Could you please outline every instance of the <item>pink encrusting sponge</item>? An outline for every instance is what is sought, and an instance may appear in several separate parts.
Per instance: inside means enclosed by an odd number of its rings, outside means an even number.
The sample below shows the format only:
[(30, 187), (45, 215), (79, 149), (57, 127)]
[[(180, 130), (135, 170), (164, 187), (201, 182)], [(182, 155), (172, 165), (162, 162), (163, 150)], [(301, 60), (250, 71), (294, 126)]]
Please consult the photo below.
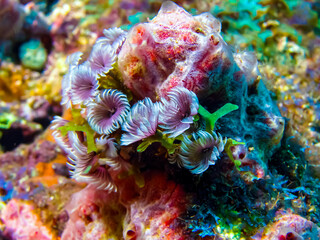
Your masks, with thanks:
[(157, 95), (163, 97), (172, 88), (176, 86), (182, 86), (194, 92), (199, 96), (206, 96), (212, 93), (212, 85), (215, 85), (216, 80), (220, 82), (226, 79), (229, 81), (244, 81), (244, 75), (234, 60), (232, 52), (228, 45), (224, 41), (220, 33), (221, 27), (221, 23), (209, 13), (203, 13), (197, 16), (193, 16), (177, 5), (172, 2), (165, 2), (162, 6), (157, 16), (148, 23), (139, 24), (132, 28), (128, 34), (125, 42), (118, 56), (118, 64), (126, 86), (141, 98), (149, 97), (155, 100)]

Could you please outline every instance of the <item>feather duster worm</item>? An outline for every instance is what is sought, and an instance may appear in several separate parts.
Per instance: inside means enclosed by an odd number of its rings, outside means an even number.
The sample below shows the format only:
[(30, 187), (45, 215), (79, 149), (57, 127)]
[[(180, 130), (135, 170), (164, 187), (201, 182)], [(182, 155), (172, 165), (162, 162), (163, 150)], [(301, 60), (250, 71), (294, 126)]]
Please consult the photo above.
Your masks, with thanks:
[(160, 113), (161, 113), (159, 118), (160, 126), (165, 129), (164, 133), (170, 134), (170, 137), (176, 137), (181, 134), (190, 127), (193, 122), (193, 117), (197, 114), (199, 106), (198, 98), (197, 98), (196, 94), (183, 87), (176, 87), (172, 88), (168, 94), (169, 101), (163, 98), (161, 100), (163, 103)]
[(155, 134), (157, 129), (158, 123), (159, 114), (160, 110), (159, 103), (153, 103), (150, 98), (145, 98), (145, 99), (136, 103), (132, 108), (127, 118), (125, 123), (123, 124), (122, 129), (125, 133), (121, 136), (121, 145), (128, 145), (153, 135)]
[(69, 69), (65, 76), (63, 78), (61, 84), (62, 93), (62, 97), (61, 104), (66, 106), (66, 108), (70, 108), (71, 106), (72, 93), (71, 89), (72, 83), (72, 77), (74, 73), (74, 69), (78, 66), (80, 61), (83, 54), (80, 52), (76, 52), (67, 57), (66, 63), (69, 65)]
[(178, 165), (190, 170), (190, 172), (195, 174), (199, 174), (205, 171), (210, 165), (214, 165), (218, 159), (221, 153), (224, 149), (224, 146), (226, 142), (226, 139), (223, 140), (221, 135), (218, 133), (217, 135), (213, 130), (211, 133), (204, 131), (199, 130), (197, 133), (193, 134), (193, 140), (190, 140), (186, 135), (182, 142), (179, 155), (179, 159), (177, 161)]
[(71, 93), (71, 98), (73, 103), (76, 104), (87, 104), (92, 101), (93, 98), (98, 94), (98, 90), (99, 84), (97, 80), (97, 75), (88, 66), (84, 65), (80, 65), (75, 68), (73, 74), (72, 72)]
[(90, 65), (91, 69), (99, 74), (106, 74), (112, 69), (112, 65), (115, 63), (116, 55), (111, 45), (107, 45), (99, 44), (96, 43), (94, 46), (90, 56), (88, 60)]
[(101, 134), (109, 134), (118, 129), (123, 122), (130, 108), (130, 106), (127, 98), (124, 94), (119, 91), (110, 89), (104, 91), (97, 97), (97, 101), (92, 103), (88, 104), (88, 112), (87, 116), (89, 125), (97, 132)]
[(119, 28), (113, 27), (115, 28), (106, 29), (102, 32), (104, 33), (105, 37), (101, 37), (97, 39), (96, 44), (108, 45), (112, 46), (113, 50), (117, 53), (121, 50), (120, 49), (126, 38), (127, 32)]

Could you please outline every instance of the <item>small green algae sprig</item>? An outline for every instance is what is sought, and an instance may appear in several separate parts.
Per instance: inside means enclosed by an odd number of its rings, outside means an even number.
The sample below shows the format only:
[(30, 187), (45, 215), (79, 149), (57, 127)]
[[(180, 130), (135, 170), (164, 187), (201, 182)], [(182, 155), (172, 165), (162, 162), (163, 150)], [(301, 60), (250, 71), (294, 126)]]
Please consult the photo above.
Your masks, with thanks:
[(225, 151), (228, 156), (230, 160), (232, 160), (238, 171), (240, 171), (241, 161), (239, 160), (235, 160), (232, 154), (231, 147), (239, 145), (245, 145), (245, 143), (243, 142), (239, 142), (233, 139), (229, 138), (226, 143), (225, 147)]
[(227, 103), (216, 111), (212, 113), (208, 112), (203, 106), (199, 105), (199, 109), (198, 111), (200, 116), (205, 120), (206, 126), (206, 130), (211, 131), (209, 130), (214, 130), (215, 124), (218, 119), (233, 111), (237, 110), (239, 108), (237, 105), (229, 103)]
[[(219, 133), (215, 133), (214, 129), (216, 121), (227, 114), (238, 109), (238, 106), (230, 103), (228, 103), (213, 113), (209, 113), (203, 106), (199, 105), (198, 114), (194, 116), (193, 121), (199, 125), (199, 121), (203, 121), (205, 126), (205, 130), (196, 129), (193, 125), (193, 131), (182, 131), (183, 134), (179, 133), (172, 136), (172, 134), (168, 135), (168, 132), (161, 129), (161, 124), (159, 129), (155, 131), (153, 135), (142, 140), (137, 149), (138, 152), (143, 152), (153, 143), (158, 142), (166, 149), (169, 155), (169, 163), (177, 163), (178, 166), (186, 168), (192, 173), (199, 174), (205, 171), (210, 165), (214, 165), (220, 156), (221, 152), (226, 149), (225, 146), (227, 139), (223, 139)], [(228, 149), (230, 153), (230, 147), (239, 144), (245, 144), (229, 140)], [(190, 126), (189, 123), (187, 130)], [(192, 104), (192, 100), (191, 102), (188, 104)]]
[(94, 134), (95, 134), (94, 130), (90, 127), (88, 123), (85, 123), (81, 125), (79, 125), (73, 122), (70, 122), (65, 125), (58, 128), (63, 136), (66, 136), (68, 132), (82, 132), (86, 134), (87, 148), (87, 152), (89, 153), (98, 151), (97, 150), (97, 146), (96, 148)]

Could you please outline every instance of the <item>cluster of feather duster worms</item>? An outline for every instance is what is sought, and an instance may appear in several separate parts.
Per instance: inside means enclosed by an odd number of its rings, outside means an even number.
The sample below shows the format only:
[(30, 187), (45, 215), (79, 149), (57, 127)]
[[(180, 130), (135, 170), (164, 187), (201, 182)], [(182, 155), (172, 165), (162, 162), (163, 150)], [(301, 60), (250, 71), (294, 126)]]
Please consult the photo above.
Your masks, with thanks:
[[(201, 118), (198, 113), (199, 102), (195, 93), (182, 86), (173, 87), (167, 94), (154, 103), (148, 96), (141, 100), (134, 99), (131, 92), (121, 84), (121, 77), (114, 77), (117, 73), (117, 56), (126, 38), (126, 32), (117, 27), (104, 31), (105, 37), (98, 38), (87, 60), (82, 59), (83, 54), (79, 52), (72, 54), (67, 60), (70, 69), (62, 81), (62, 103), (66, 108), (70, 108), (74, 118), (70, 121), (56, 116), (52, 126), (54, 136), (58, 144), (68, 156), (68, 166), (72, 177), (77, 181), (91, 183), (102, 189), (116, 191), (116, 186), (111, 177), (121, 170), (126, 163), (118, 153), (122, 146), (126, 146), (142, 140), (137, 148), (139, 152), (145, 151), (153, 142), (160, 142), (168, 151), (169, 161), (187, 169), (196, 175), (203, 172), (218, 159), (224, 148), (226, 141), (221, 135), (216, 133), (211, 128), (207, 131), (202, 129), (195, 124)], [(104, 88), (104, 79), (109, 85), (116, 80), (115, 88)], [(135, 102), (131, 108), (130, 101)]]

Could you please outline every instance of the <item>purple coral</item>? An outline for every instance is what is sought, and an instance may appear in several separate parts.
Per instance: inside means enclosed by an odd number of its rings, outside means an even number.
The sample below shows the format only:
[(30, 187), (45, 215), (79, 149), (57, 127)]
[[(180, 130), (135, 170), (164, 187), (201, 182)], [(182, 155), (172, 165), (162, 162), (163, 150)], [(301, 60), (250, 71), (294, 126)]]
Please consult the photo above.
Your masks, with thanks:
[(196, 94), (183, 87), (175, 87), (168, 93), (169, 101), (162, 98), (163, 106), (161, 109), (160, 120), (159, 118), (160, 126), (165, 129), (164, 133), (170, 134), (170, 137), (176, 137), (181, 134), (188, 129), (193, 122), (193, 116), (197, 114), (199, 106), (198, 98), (197, 98)]
[(73, 75), (72, 80), (71, 92), (72, 102), (75, 104), (87, 104), (97, 95), (98, 91), (99, 84), (98, 83), (96, 74), (87, 66), (85, 65), (78, 65), (74, 70), (72, 74)]
[(87, 116), (89, 125), (97, 132), (101, 134), (109, 134), (118, 129), (123, 122), (130, 108), (130, 106), (127, 97), (122, 92), (113, 89), (109, 89), (104, 91), (97, 97), (97, 101), (92, 103), (88, 104), (88, 114)]
[(112, 68), (112, 65), (115, 63), (116, 55), (111, 45), (95, 44), (88, 60), (91, 69), (99, 74), (105, 74), (109, 72)]
[(224, 150), (224, 146), (227, 139), (223, 140), (220, 134), (216, 134), (213, 130), (211, 133), (201, 130), (193, 135), (194, 141), (190, 140), (186, 135), (181, 144), (179, 156), (180, 159), (177, 160), (178, 165), (183, 167), (189, 169), (191, 173), (195, 174), (199, 174), (205, 171), (210, 165), (214, 165), (216, 160), (219, 158), (220, 153)]
[(125, 123), (123, 124), (122, 129), (125, 133), (121, 136), (121, 145), (128, 145), (153, 135), (156, 133), (158, 122), (160, 108), (158, 103), (153, 103), (150, 98), (146, 98), (137, 102), (132, 108), (127, 118)]

